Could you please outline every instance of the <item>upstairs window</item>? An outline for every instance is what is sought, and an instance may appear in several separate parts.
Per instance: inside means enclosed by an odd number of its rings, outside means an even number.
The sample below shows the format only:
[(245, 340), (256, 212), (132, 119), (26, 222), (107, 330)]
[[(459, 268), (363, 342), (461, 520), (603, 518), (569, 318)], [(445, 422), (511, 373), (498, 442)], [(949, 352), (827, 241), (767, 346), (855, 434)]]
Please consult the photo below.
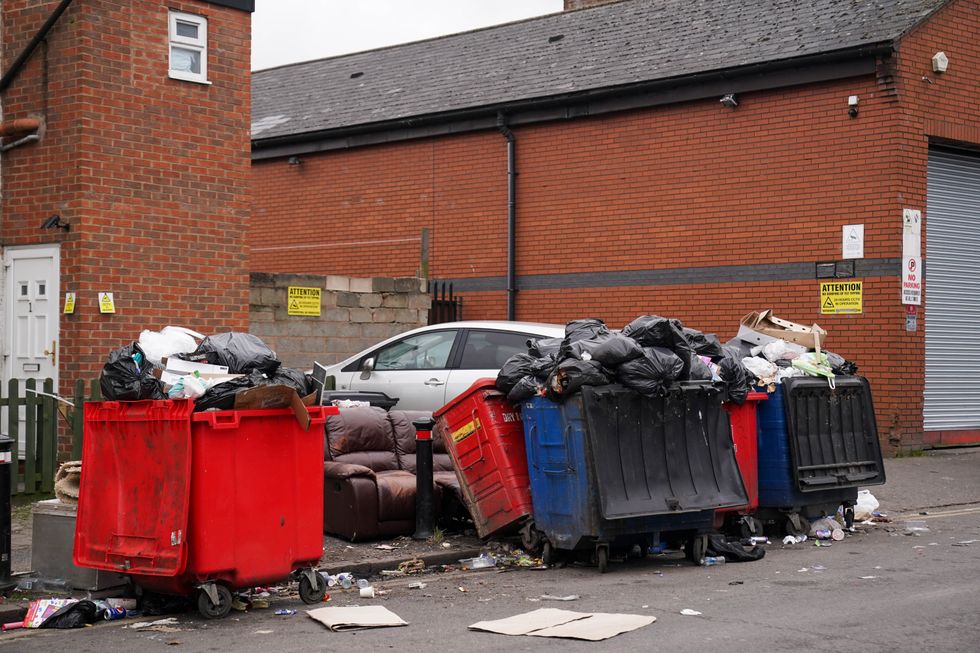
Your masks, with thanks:
[(207, 76), (207, 19), (203, 17), (171, 10), (169, 17), (169, 77), (194, 82), (208, 83)]

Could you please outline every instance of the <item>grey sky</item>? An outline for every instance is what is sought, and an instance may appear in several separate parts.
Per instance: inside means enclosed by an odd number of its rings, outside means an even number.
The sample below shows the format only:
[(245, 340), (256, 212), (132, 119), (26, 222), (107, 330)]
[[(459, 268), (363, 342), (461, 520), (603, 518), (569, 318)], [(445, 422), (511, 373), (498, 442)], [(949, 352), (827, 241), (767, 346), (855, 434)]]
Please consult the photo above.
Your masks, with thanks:
[(257, 0), (253, 16), (252, 69), (256, 70), (423, 39), (560, 11), (564, 0)]

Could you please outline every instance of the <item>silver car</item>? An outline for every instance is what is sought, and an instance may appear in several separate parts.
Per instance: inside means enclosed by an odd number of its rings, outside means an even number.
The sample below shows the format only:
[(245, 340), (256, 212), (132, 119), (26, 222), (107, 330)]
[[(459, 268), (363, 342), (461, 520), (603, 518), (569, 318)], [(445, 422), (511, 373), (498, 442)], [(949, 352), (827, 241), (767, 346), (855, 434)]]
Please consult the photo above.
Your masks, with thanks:
[(326, 367), (325, 375), (333, 378), (337, 391), (379, 392), (398, 400), (397, 409), (435, 411), (467, 389), (478, 378), (496, 376), (504, 362), (516, 353), (527, 353), (527, 339), (564, 338), (564, 326), (555, 324), (499, 321), (461, 321), (421, 327), (393, 337), (332, 366)]

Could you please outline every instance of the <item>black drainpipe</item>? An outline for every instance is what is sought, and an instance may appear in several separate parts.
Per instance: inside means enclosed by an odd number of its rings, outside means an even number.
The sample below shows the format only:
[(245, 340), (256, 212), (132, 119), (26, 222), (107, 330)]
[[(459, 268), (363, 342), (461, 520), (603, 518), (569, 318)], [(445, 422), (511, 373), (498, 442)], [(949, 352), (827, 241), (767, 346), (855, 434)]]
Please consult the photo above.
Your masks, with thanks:
[(36, 48), (45, 38), (48, 33), (71, 3), (73, 0), (62, 0), (40, 29), (0, 79), (0, 93), (6, 90), (13, 81)]
[(507, 125), (506, 116), (502, 113), (498, 113), (497, 122), (498, 129), (507, 141), (508, 208), (508, 226), (507, 267), (507, 318), (510, 322), (515, 320), (516, 306), (516, 258), (515, 254), (516, 246), (516, 160), (515, 156), (516, 140), (514, 135)]

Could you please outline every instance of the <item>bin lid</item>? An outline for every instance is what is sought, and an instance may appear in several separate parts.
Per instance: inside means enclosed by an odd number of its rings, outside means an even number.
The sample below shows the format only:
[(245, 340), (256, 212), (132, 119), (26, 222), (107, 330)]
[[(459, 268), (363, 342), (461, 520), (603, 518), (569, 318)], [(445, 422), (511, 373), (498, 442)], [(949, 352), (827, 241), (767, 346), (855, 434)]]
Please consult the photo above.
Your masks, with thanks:
[(192, 462), (191, 431), (192, 400), (173, 401), (89, 402), (84, 405), (84, 432), (82, 466), (73, 560), (80, 566), (117, 572), (155, 576), (174, 576), (184, 572), (187, 560), (187, 532)]
[(723, 408), (717, 391), (709, 386), (676, 386), (664, 397), (646, 397), (617, 385), (582, 387), (582, 397), (590, 445), (593, 457), (600, 510), (605, 520), (709, 510), (744, 505), (748, 500), (734, 452), (729, 417)]
[(836, 376), (833, 390), (825, 379), (812, 377), (792, 377), (783, 380), (784, 406), (793, 477), (799, 490), (804, 493), (884, 484), (885, 475), (870, 386), (866, 378), (858, 376)]

